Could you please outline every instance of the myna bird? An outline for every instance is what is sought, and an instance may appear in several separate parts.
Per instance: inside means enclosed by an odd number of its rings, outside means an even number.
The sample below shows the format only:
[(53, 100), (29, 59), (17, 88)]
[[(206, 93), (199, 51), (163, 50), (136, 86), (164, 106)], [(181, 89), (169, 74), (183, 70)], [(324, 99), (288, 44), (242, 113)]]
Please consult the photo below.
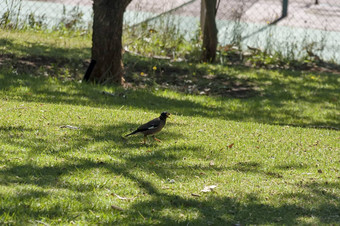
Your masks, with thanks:
[(146, 137), (149, 135), (153, 135), (153, 138), (157, 141), (160, 142), (162, 141), (156, 138), (155, 138), (154, 134), (160, 132), (165, 125), (166, 124), (166, 120), (170, 115), (170, 113), (166, 112), (162, 112), (160, 116), (160, 117), (154, 119), (144, 124), (139, 127), (133, 132), (127, 135), (126, 136), (126, 137), (137, 133), (143, 133), (144, 135), (144, 145), (146, 142)]

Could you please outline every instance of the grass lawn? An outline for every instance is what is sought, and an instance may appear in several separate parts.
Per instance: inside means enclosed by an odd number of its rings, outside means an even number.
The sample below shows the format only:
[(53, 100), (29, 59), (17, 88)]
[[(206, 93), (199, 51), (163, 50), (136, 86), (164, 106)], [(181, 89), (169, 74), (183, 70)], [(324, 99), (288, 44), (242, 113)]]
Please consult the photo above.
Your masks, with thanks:
[[(58, 224), (175, 225), (287, 224), (340, 224), (340, 122), (339, 118), (340, 76), (335, 73), (258, 69), (195, 63), (176, 63), (126, 55), (127, 81), (138, 85), (131, 88), (85, 84), (78, 81), (87, 66), (83, 60), (90, 57), (90, 42), (88, 38), (71, 37), (23, 32), (0, 31), (0, 224), (32, 225), (47, 224)], [(150, 139), (146, 146), (142, 144), (143, 136), (122, 137), (143, 123), (159, 115), (164, 110), (172, 113), (164, 129), (157, 137), (164, 142), (159, 143)], [(208, 192), (203, 192), (205, 186), (217, 186)]]

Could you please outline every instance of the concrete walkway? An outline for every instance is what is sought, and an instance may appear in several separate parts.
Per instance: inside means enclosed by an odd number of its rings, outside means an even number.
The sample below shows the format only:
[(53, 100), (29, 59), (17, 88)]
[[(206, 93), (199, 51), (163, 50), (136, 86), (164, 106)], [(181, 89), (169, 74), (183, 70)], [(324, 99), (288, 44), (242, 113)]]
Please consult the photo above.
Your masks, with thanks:
[[(234, 41), (240, 41), (245, 48), (248, 46), (277, 51), (288, 54), (293, 52), (297, 56), (306, 48), (313, 46), (314, 53), (326, 60), (332, 60), (340, 64), (340, 0), (319, 0), (319, 5), (313, 4), (314, 0), (289, 0), (288, 16), (280, 19), (282, 8), (282, 0), (221, 0), (217, 15), (217, 22), (219, 33), (219, 44), (224, 45), (229, 44)], [(132, 26), (147, 20), (156, 26), (160, 17), (166, 17), (173, 25), (178, 26), (188, 40), (192, 37), (199, 26), (200, 0), (134, 0), (128, 7), (125, 17), (125, 23)], [(46, 22), (50, 28), (57, 25), (63, 17), (68, 19), (73, 12), (83, 12), (82, 20), (84, 28), (91, 26), (92, 18), (92, 0), (44, 0), (42, 1), (22, 1), (20, 6), (11, 6), (12, 11), (20, 11), (20, 19), (27, 20), (29, 14), (32, 13)], [(9, 6), (4, 1), (0, 1), (0, 18)], [(13, 2), (20, 2), (19, 0), (13, 0)], [(271, 25), (274, 21), (275, 25)]]

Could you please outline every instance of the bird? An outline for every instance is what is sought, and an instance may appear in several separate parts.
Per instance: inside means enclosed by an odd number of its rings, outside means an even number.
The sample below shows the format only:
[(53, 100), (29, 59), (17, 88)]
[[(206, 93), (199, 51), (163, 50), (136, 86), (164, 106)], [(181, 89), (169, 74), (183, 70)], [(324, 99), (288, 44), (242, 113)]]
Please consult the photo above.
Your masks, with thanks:
[(166, 123), (166, 119), (170, 116), (170, 113), (166, 112), (162, 112), (160, 116), (140, 126), (134, 131), (131, 133), (126, 135), (125, 137), (138, 133), (143, 133), (144, 135), (144, 145), (146, 142), (146, 138), (148, 135), (152, 135), (154, 140), (161, 142), (161, 140), (157, 139), (154, 135), (162, 130)]

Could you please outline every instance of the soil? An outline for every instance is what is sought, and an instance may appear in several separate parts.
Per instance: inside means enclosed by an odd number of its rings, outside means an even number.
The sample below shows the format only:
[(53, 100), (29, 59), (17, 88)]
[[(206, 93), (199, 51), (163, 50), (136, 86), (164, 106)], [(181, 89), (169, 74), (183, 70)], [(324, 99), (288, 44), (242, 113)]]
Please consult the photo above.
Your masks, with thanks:
[[(262, 95), (261, 90), (256, 85), (256, 83), (248, 79), (242, 78), (244, 76), (238, 76), (239, 78), (232, 77), (225, 74), (220, 74), (210, 73), (204, 69), (197, 69), (194, 73), (186, 67), (183, 67), (183, 64), (173, 63), (166, 59), (155, 72), (151, 71), (147, 72), (145, 64), (137, 64), (133, 62), (125, 62), (125, 68), (126, 72), (125, 77), (126, 86), (132, 88), (144, 88), (153, 86), (171, 89), (190, 94), (203, 95), (224, 96), (238, 98), (248, 98)], [(16, 57), (7, 53), (6, 55), (0, 55), (0, 67), (14, 70), (20, 74), (31, 74), (39, 76), (47, 76), (58, 77), (62, 79), (73, 80), (81, 80), (89, 64), (89, 60), (82, 60), (58, 59), (52, 57), (40, 56), (34, 56)], [(340, 74), (340, 66), (327, 64), (322, 62), (318, 65), (305, 65), (303, 68), (300, 64), (299, 68), (288, 68), (291, 70), (301, 70), (315, 72), (327, 72)], [(249, 67), (241, 66), (244, 68), (249, 69)], [(146, 72), (141, 74), (144, 70)]]

